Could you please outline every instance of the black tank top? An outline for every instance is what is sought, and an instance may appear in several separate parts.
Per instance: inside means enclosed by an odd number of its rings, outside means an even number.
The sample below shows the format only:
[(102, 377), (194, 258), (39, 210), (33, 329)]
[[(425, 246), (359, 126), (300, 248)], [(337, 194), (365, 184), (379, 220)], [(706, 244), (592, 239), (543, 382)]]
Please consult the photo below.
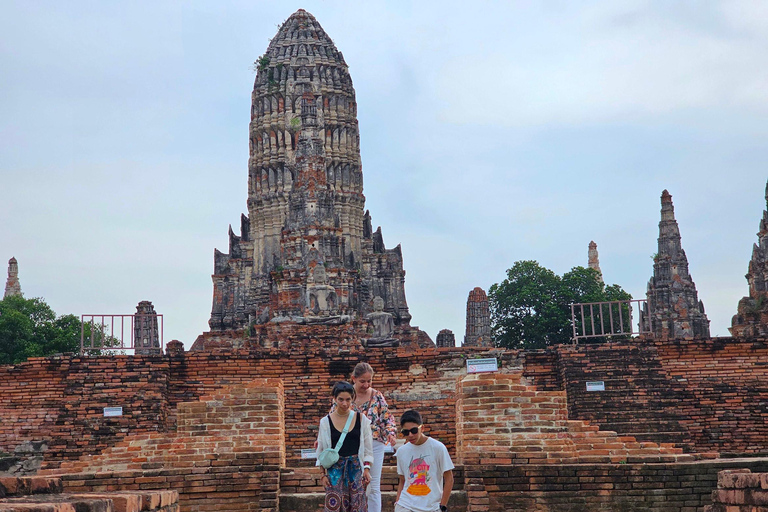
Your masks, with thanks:
[[(344, 457), (354, 455), (358, 455), (359, 451), (360, 441), (361, 423), (359, 419), (359, 414), (355, 414), (353, 426), (347, 434), (345, 438), (342, 446), (339, 450), (339, 456)], [(332, 447), (335, 447), (341, 435), (341, 431), (337, 430), (329, 414), (328, 419), (330, 424)]]

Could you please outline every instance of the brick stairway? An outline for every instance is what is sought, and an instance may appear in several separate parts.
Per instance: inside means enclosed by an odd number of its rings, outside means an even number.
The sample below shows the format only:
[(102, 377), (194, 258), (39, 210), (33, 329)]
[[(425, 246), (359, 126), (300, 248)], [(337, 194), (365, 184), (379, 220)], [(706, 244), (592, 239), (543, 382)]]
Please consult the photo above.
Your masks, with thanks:
[(138, 512), (142, 511), (155, 512), (179, 512), (178, 493), (174, 491), (107, 492), (103, 493), (63, 493), (62, 479), (53, 477), (0, 477), (0, 511), (15, 512)]
[[(322, 511), (325, 495), (320, 481), (322, 473), (319, 467), (294, 467), (282, 469), (280, 477), (280, 512), (293, 512)], [(382, 474), (381, 486), (382, 494), (382, 510), (394, 510), (398, 478), (395, 466), (384, 466)], [(454, 512), (465, 512), (467, 508), (467, 499), (466, 494), (463, 490), (463, 471), (461, 467), (454, 469), (454, 490), (452, 494), (449, 509)]]
[[(635, 437), (638, 441), (665, 444), (671, 443), (687, 452), (693, 452), (690, 435), (685, 425), (680, 406), (690, 394), (686, 388), (669, 376), (662, 366), (654, 346), (642, 344), (614, 344), (574, 347), (558, 347), (558, 363), (561, 375), (561, 382), (566, 382), (569, 418), (573, 420), (586, 420), (604, 430), (608, 430)], [(604, 381), (605, 391), (588, 392), (585, 385), (589, 381)]]
[(693, 460), (691, 455), (683, 454), (683, 450), (670, 443), (639, 442), (634, 436), (621, 435), (613, 431), (605, 431), (587, 421), (569, 420), (565, 391), (542, 391), (527, 383), (520, 373), (510, 374), (490, 373), (469, 375), (458, 382), (457, 391), (457, 450), (461, 455), (460, 462), (466, 465), (551, 464), (656, 462), (679, 462)]

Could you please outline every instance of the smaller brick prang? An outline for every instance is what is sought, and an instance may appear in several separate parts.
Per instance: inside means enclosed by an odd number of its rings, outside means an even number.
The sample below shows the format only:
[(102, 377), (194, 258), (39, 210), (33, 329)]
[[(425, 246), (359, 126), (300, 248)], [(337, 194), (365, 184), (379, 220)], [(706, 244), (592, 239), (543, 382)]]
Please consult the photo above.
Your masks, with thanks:
[(463, 345), (475, 347), (490, 347), (494, 344), (491, 339), (490, 318), (490, 314), (488, 298), (484, 290), (479, 287), (475, 287), (470, 293), (467, 302), (466, 325), (466, 332)]
[(436, 344), (438, 348), (454, 348), (456, 345), (455, 335), (451, 330), (447, 329), (442, 329), (438, 334), (436, 340)]
[(137, 355), (160, 355), (161, 351), (159, 335), (158, 320), (153, 304), (149, 301), (141, 301), (136, 308), (136, 314), (134, 326), (134, 335), (135, 351)]

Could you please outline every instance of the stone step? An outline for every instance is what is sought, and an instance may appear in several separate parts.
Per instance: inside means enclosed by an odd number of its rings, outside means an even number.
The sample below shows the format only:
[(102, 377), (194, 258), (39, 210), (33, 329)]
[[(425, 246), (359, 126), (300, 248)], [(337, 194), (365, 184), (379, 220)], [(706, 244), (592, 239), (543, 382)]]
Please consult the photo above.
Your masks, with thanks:
[[(279, 499), (279, 512), (313, 512), (322, 510), (324, 504), (325, 494), (321, 492), (313, 492), (311, 493), (281, 493)], [(454, 490), (451, 494), (448, 507), (451, 512), (466, 512), (467, 508), (467, 496), (465, 491), (460, 491)], [(394, 510), (394, 503), (396, 496), (396, 491), (384, 491), (382, 494), (382, 510), (389, 511)]]
[(144, 511), (161, 512), (179, 512), (178, 497), (178, 491), (149, 491), (119, 491), (100, 493), (85, 493), (37, 494), (0, 500), (0, 512), (123, 512), (140, 512)]

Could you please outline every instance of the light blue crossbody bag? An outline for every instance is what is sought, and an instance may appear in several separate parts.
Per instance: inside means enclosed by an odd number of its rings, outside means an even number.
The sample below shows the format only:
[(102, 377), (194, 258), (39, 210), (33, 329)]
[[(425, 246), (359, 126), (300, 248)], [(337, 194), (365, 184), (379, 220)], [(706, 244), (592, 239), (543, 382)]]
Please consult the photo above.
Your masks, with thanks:
[[(327, 469), (334, 465), (339, 460), (339, 451), (349, 430), (353, 417), (354, 419), (355, 411), (350, 411), (349, 417), (347, 420), (340, 437), (335, 447), (325, 449), (319, 454), (318, 459), (319, 464)], [(327, 421), (331, 422), (330, 416)]]

